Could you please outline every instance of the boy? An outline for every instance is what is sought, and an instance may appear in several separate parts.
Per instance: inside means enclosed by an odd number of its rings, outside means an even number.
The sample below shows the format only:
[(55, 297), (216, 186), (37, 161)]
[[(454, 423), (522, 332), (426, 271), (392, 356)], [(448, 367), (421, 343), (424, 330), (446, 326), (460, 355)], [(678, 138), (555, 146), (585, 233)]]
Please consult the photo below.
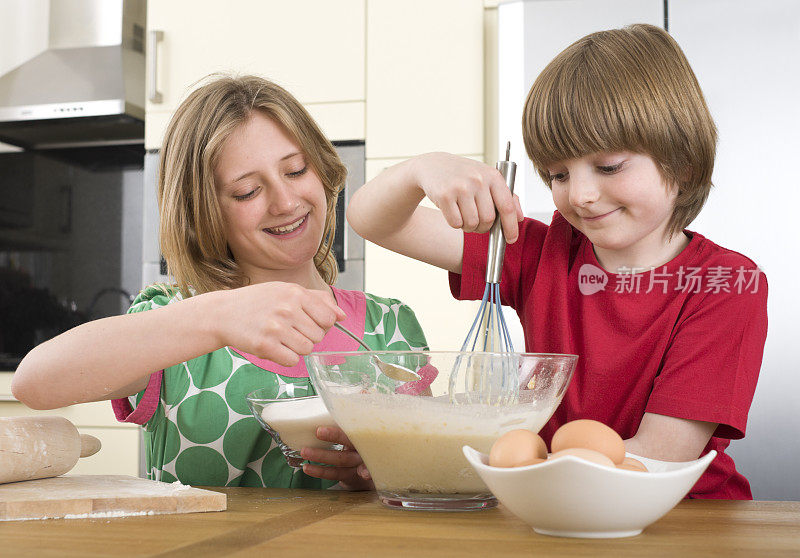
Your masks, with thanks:
[[(689, 497), (751, 499), (750, 487), (725, 451), (730, 439), (742, 438), (760, 367), (766, 335), (766, 279), (751, 260), (686, 229), (708, 198), (715, 154), (716, 130), (696, 79), (678, 44), (664, 31), (651, 25), (634, 25), (623, 29), (594, 33), (569, 46), (545, 68), (532, 87), (524, 108), (523, 133), (527, 154), (551, 190), (557, 209), (549, 226), (523, 217), (520, 207), (497, 171), (481, 163), (441, 153), (423, 155), (388, 169), (358, 191), (348, 207), (348, 221), (359, 234), (385, 247), (450, 271), (451, 292), (459, 299), (478, 299), (483, 295), (488, 229), (498, 214), (508, 243), (500, 286), (503, 303), (517, 309), (525, 333), (526, 351), (580, 354), (578, 367), (562, 403), (541, 433), (547, 443), (561, 423), (582, 418), (596, 419), (614, 428), (626, 441), (627, 452), (665, 461), (689, 461), (713, 449), (719, 454), (690, 493)], [(438, 210), (417, 206), (425, 195), (437, 205)]]

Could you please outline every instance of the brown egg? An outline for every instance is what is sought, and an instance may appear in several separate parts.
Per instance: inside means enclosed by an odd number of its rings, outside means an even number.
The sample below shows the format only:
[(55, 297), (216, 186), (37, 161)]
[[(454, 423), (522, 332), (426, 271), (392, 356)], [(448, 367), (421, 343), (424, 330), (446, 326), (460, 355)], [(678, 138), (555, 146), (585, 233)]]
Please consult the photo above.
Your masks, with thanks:
[(644, 472), (648, 472), (648, 470), (644, 464), (637, 460), (626, 456), (621, 464), (617, 465), (617, 468), (622, 469)]
[(489, 465), (496, 467), (517, 467), (539, 462), (533, 460), (544, 460), (547, 456), (547, 450), (545, 442), (536, 433), (522, 429), (516, 429), (503, 434), (492, 446), (489, 458)]
[(604, 454), (591, 449), (581, 448), (568, 448), (552, 454), (548, 460), (550, 461), (571, 455), (585, 460), (594, 463), (614, 468), (616, 466), (609, 457)]
[(565, 449), (574, 448), (585, 448), (599, 452), (607, 456), (615, 464), (621, 464), (625, 456), (625, 447), (622, 438), (612, 429), (601, 422), (585, 419), (580, 419), (563, 424), (554, 434), (551, 443), (551, 452), (557, 453)]
[(521, 467), (531, 465), (542, 463), (546, 462), (546, 459), (536, 458), (534, 458), (530, 460), (516, 465), (517, 467)]

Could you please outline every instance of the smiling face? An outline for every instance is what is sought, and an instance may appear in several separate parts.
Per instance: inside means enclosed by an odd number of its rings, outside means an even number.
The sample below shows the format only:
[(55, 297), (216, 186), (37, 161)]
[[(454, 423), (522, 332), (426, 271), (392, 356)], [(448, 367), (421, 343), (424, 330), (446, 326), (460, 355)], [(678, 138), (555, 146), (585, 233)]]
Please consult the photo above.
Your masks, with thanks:
[(553, 198), (557, 208), (569, 223), (586, 235), (593, 245), (599, 261), (609, 271), (616, 272), (621, 268), (643, 268), (660, 265), (672, 259), (687, 244), (685, 235), (679, 234), (669, 238), (667, 231), (678, 190), (666, 183), (654, 161), (649, 155), (624, 151), (615, 153), (600, 152), (548, 165)]
[(277, 122), (255, 110), (244, 124), (232, 132), (221, 149), (214, 172), (216, 191), (223, 219), (227, 243), (237, 263), (252, 283), (273, 280), (294, 281), (311, 288), (322, 280), (312, 261), (322, 239), (327, 207), (323, 184), (297, 142)]

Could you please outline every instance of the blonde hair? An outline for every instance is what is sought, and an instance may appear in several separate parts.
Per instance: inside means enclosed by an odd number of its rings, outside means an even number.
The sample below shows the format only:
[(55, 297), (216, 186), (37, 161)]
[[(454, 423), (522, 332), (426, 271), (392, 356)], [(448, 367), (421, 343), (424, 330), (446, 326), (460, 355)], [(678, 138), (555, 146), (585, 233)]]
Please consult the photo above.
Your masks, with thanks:
[(329, 284), (335, 283), (338, 269), (332, 249), (336, 222), (335, 209), (339, 191), (344, 187), (347, 171), (334, 148), (302, 105), (289, 93), (278, 85), (257, 76), (212, 76), (214, 79), (193, 91), (177, 109), (167, 128), (161, 152), (158, 191), (160, 215), (160, 246), (170, 272), (184, 296), (247, 285), (247, 280), (230, 252), (225, 236), (223, 220), (216, 193), (214, 171), (221, 149), (232, 132), (245, 123), (254, 111), (259, 111), (281, 125), (299, 145), (324, 186), (327, 206), (324, 230), (320, 245), (314, 257), (314, 263), (322, 278)]
[(709, 194), (717, 140), (716, 128), (696, 78), (684, 54), (671, 36), (659, 27), (636, 23), (626, 28), (593, 33), (575, 42), (554, 58), (536, 79), (526, 99), (522, 122), (525, 149), (539, 175), (550, 186), (548, 165), (560, 161), (581, 157), (594, 152), (626, 150), (651, 155), (668, 184), (677, 186), (677, 195), (667, 234), (672, 235), (682, 230), (698, 215)]

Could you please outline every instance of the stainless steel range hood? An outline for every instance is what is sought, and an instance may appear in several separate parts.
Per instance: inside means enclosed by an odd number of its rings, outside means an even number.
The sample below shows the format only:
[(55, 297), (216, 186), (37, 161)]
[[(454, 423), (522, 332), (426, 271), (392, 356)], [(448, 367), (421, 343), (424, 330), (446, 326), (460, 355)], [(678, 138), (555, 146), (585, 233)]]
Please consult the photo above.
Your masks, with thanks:
[(48, 49), (0, 77), (0, 141), (29, 149), (44, 149), (87, 145), (118, 144), (142, 142), (144, 134), (145, 65), (144, 44), (146, 17), (146, 0), (50, 0), (49, 12), (41, 15), (49, 20), (49, 40)]

